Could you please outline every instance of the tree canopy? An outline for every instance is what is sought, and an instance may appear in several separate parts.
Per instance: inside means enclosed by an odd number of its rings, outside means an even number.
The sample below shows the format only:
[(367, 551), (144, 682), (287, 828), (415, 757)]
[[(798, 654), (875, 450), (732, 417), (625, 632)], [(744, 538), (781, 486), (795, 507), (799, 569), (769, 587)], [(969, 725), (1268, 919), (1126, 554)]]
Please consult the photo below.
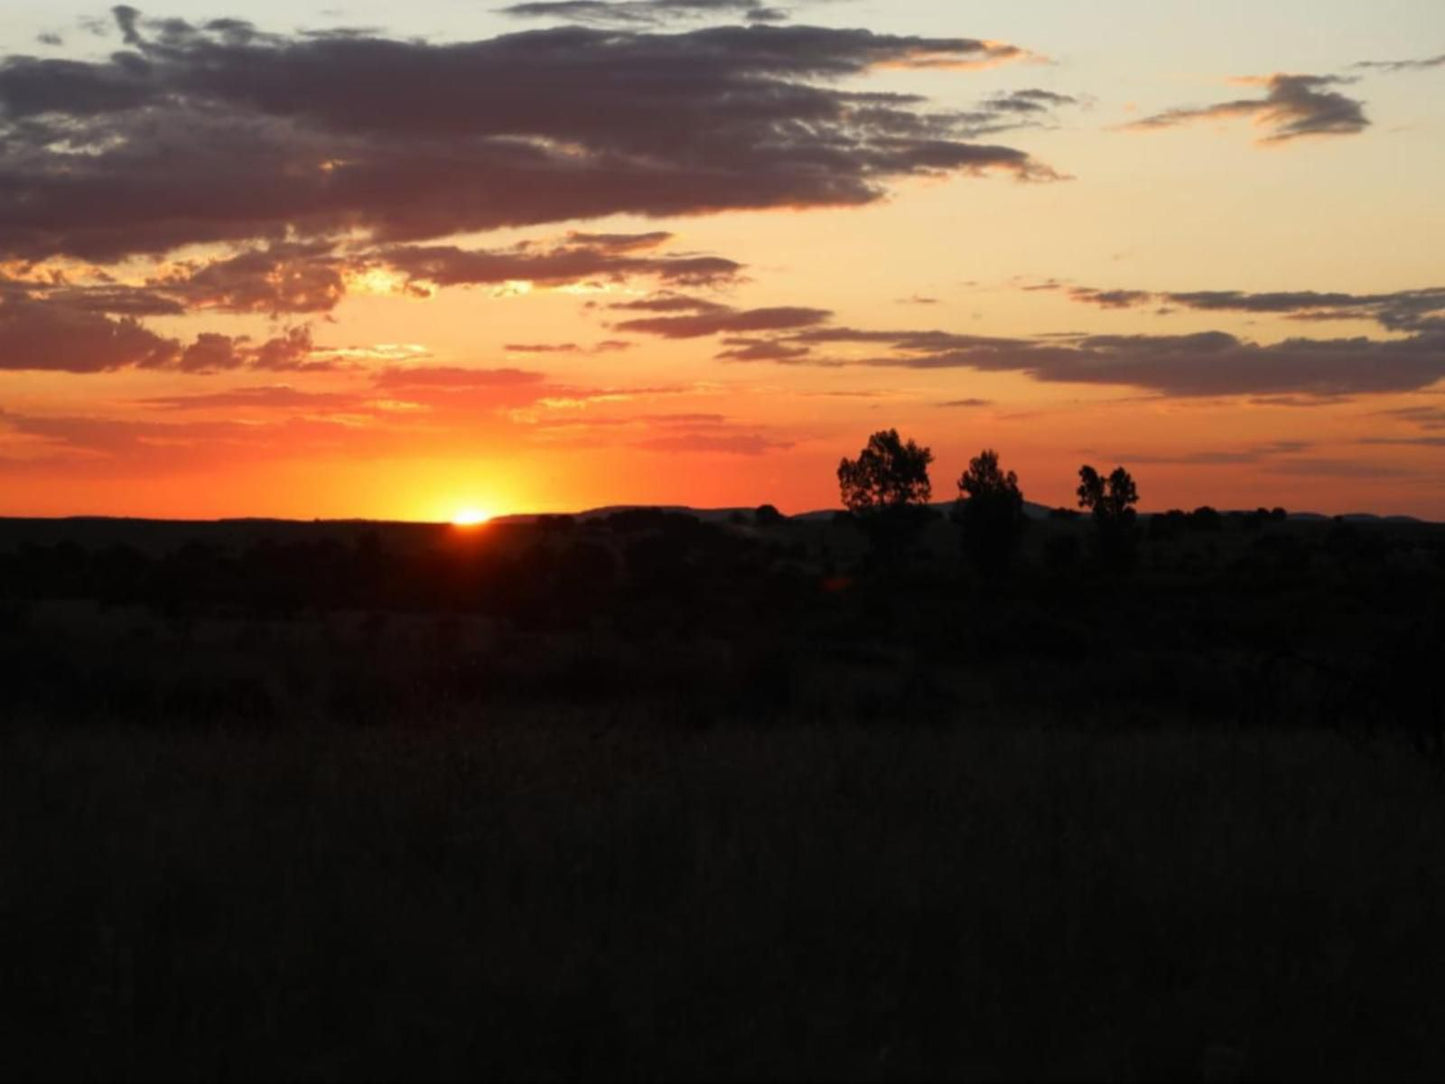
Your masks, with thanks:
[(1024, 526), (1023, 497), (1015, 471), (1003, 472), (999, 465), (998, 453), (992, 449), (985, 449), (971, 460), (968, 468), (958, 480), (959, 495), (954, 507), (954, 517), (962, 528), (964, 547), (980, 566), (989, 569), (998, 569), (1007, 565), (1017, 545)]
[(1106, 479), (1091, 466), (1085, 464), (1079, 470), (1080, 484), (1076, 491), (1080, 507), (1091, 511), (1096, 520), (1103, 522), (1121, 522), (1132, 521), (1135, 515), (1134, 506), (1139, 498), (1135, 482), (1124, 467), (1116, 467)]
[(843, 505), (853, 514), (865, 514), (926, 505), (931, 497), (931, 484), (927, 473), (934, 456), (929, 448), (919, 446), (911, 439), (905, 442), (895, 429), (875, 431), (857, 459), (842, 458), (837, 473)]

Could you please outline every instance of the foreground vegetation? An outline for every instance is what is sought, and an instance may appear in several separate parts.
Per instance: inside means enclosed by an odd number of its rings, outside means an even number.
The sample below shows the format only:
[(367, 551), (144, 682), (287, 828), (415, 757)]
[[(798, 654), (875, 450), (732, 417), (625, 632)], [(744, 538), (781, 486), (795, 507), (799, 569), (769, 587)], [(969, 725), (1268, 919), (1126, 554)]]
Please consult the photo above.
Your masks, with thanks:
[(0, 735), (0, 992), (9, 1006), (0, 1077), (828, 1077), (1437, 1078), (1441, 1071), (1445, 819), (1438, 777), (1405, 750), (1362, 751), (1336, 736), (1291, 733), (1089, 732), (1009, 717), (962, 727), (678, 727), (676, 719), (572, 713), (397, 720), (376, 728), (267, 735), (10, 724)]
[[(1277, 515), (1020, 519), (1008, 492), (956, 520), (919, 508), (892, 526), (743, 514), (720, 524), (651, 510), (467, 531), (415, 525), (0, 523), (0, 855), (0, 997), (7, 1006), (0, 1078), (968, 1078), (1438, 1078), (1445, 1070), (1441, 960), (1445, 960), (1445, 704), (1437, 674), (1445, 601), (1445, 533), (1431, 525), (1296, 522)], [(981, 456), (974, 479), (1008, 477)]]

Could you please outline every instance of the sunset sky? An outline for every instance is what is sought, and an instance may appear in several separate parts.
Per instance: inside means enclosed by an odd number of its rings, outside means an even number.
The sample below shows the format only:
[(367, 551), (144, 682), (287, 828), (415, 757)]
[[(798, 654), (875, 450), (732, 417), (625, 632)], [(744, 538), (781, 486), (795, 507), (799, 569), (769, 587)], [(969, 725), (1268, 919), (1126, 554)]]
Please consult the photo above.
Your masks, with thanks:
[(1275, 505), (1333, 513), (1364, 510), (1445, 519), (1445, 5), (1436, 0), (1218, 2), (869, 0), (567, 0), (494, 5), (486, 0), (338, 0), (326, 7), (268, 0), (178, 0), (141, 11), (60, 0), (4, 0), (0, 31), (0, 514), (451, 518), (461, 510), (556, 512), (608, 504), (775, 505), (790, 513), (838, 505), (835, 467), (876, 429), (894, 427), (934, 449), (934, 499), (950, 499), (969, 456), (995, 446), (1031, 501), (1070, 504), (1079, 464), (1130, 467), (1146, 509)]

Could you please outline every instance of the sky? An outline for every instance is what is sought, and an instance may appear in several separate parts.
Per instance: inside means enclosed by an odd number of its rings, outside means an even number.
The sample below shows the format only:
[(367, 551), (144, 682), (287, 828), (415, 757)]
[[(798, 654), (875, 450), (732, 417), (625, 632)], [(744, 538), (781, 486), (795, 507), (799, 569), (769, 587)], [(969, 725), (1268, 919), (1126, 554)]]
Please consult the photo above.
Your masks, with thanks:
[(414, 0), (410, 3), (178, 0), (157, 8), (7, 0), (0, 12), (0, 514), (426, 519), (644, 503), (815, 509), (839, 506), (836, 465), (885, 427), (932, 447), (934, 499), (951, 499), (968, 458), (992, 446), (1034, 502), (1071, 505), (1080, 464), (1130, 469), (1146, 509), (1199, 506), (1445, 515), (1445, 7), (1436, 0), (1182, 3), (911, 0)]

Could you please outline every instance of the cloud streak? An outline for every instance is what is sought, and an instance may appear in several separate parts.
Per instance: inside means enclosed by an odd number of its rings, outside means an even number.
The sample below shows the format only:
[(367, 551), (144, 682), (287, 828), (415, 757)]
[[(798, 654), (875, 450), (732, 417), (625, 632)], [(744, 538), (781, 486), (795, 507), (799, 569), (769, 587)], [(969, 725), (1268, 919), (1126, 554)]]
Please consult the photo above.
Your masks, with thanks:
[(1445, 331), (1445, 286), (1371, 294), (1339, 292), (1297, 291), (1254, 292), (1235, 290), (1178, 292), (1159, 292), (1130, 289), (1101, 289), (1079, 286), (1068, 290), (1070, 299), (1108, 309), (1134, 308), (1152, 304), (1201, 311), (1276, 315), (1299, 321), (1370, 320), (1387, 330), (1401, 332)]
[(1379, 70), (1394, 73), (1424, 70), (1445, 67), (1445, 52), (1432, 57), (1420, 59), (1411, 59), (1391, 61), (1362, 61), (1355, 64), (1354, 68)]
[[(1294, 338), (1266, 345), (1219, 331), (1180, 335), (1069, 335), (1028, 338), (973, 336), (940, 331), (880, 331), (829, 327), (776, 336), (723, 355), (734, 359), (829, 367), (855, 366), (928, 370), (967, 369), (988, 372), (1018, 372), (1042, 382), (1131, 387), (1161, 395), (1186, 398), (1285, 395), (1320, 402), (1356, 395), (1416, 391), (1445, 378), (1445, 334), (1423, 334), (1402, 340)], [(819, 348), (845, 346), (873, 346), (864, 356)]]
[(1133, 130), (1159, 130), (1205, 121), (1245, 118), (1269, 130), (1259, 141), (1265, 144), (1276, 144), (1311, 136), (1337, 136), (1358, 134), (1370, 126), (1362, 102), (1330, 88), (1353, 83), (1351, 78), (1331, 75), (1307, 75), (1278, 73), (1267, 76), (1247, 77), (1235, 82), (1264, 89), (1263, 97), (1236, 99), (1207, 106), (1173, 108), (1124, 126)]
[(573, 242), (545, 250), (531, 243), (500, 250), (465, 249), (455, 246), (397, 246), (374, 250), (374, 260), (401, 273), (414, 283), (441, 286), (497, 285), (520, 281), (549, 286), (573, 285), (591, 280), (612, 282), (646, 277), (674, 286), (716, 285), (734, 279), (742, 269), (739, 263), (722, 257), (701, 255), (637, 254), (636, 249), (652, 247), (671, 236), (667, 234), (637, 235), (573, 235)]
[(647, 334), (670, 339), (689, 339), (727, 333), (773, 331), (813, 326), (829, 319), (833, 313), (824, 309), (796, 306), (779, 306), (748, 309), (736, 309), (726, 306), (692, 314), (645, 317), (621, 321), (613, 326), (619, 331)]
[(786, 11), (758, 0), (622, 0), (616, 3), (605, 0), (535, 0), (499, 8), (500, 13), (522, 19), (556, 19), (586, 25), (630, 28), (659, 26), (676, 20), (711, 18), (736, 18), (755, 23), (783, 22), (789, 17)]

